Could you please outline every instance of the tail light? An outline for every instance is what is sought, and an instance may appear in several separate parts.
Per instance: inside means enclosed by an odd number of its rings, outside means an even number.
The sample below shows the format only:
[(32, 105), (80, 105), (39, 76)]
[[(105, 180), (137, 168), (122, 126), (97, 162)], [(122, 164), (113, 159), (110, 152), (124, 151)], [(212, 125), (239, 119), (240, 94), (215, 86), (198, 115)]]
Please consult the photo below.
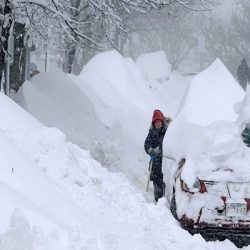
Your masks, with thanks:
[(245, 200), (247, 203), (247, 211), (249, 211), (250, 209), (250, 199), (245, 199)]
[(207, 191), (204, 181), (200, 180), (199, 179), (201, 187), (200, 189), (200, 193), (206, 193)]

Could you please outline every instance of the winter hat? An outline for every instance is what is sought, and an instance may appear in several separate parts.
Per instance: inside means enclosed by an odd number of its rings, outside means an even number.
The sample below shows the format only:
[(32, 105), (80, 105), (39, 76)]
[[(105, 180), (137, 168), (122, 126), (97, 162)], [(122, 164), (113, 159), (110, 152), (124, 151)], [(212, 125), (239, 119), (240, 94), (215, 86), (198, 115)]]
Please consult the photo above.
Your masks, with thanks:
[(152, 121), (152, 125), (153, 124), (157, 121), (155, 120), (159, 120), (163, 122), (164, 122), (164, 117), (163, 113), (159, 110), (154, 110)]

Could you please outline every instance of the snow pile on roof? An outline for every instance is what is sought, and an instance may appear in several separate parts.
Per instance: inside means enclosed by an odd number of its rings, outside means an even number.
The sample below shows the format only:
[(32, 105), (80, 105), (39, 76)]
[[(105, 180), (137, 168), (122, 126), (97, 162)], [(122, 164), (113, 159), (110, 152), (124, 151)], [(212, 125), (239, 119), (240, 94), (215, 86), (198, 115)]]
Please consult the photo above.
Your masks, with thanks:
[(156, 51), (158, 52), (153, 52), (145, 54), (142, 55), (137, 58), (136, 63), (137, 66), (141, 71), (146, 78), (147, 79), (149, 78), (157, 80), (164, 79), (168, 78), (171, 74), (171, 66), (168, 61), (166, 55), (164, 51)]
[[(247, 180), (250, 174), (249, 165), (250, 161), (249, 150), (241, 140), (241, 129), (236, 122), (238, 116), (235, 110), (235, 105), (244, 98), (244, 92), (232, 76), (218, 58), (213, 64), (194, 78), (186, 95), (185, 100), (182, 104), (178, 114), (168, 129), (166, 136), (166, 152), (173, 157), (177, 159), (186, 158), (187, 163), (183, 173), (183, 178), (190, 184), (194, 181), (197, 176), (202, 179), (221, 180), (225, 181), (228, 180)], [(187, 164), (190, 160), (193, 164)]]

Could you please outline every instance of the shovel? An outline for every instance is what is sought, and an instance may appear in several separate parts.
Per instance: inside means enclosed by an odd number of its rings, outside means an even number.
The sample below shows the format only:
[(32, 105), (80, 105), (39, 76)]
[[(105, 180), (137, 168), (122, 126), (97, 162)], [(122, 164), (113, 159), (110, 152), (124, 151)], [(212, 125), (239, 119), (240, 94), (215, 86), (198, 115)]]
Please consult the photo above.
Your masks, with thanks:
[(149, 167), (148, 171), (149, 169), (147, 184), (146, 189), (146, 193), (147, 191), (148, 193), (150, 180), (152, 169), (153, 160), (151, 158), (149, 163)]

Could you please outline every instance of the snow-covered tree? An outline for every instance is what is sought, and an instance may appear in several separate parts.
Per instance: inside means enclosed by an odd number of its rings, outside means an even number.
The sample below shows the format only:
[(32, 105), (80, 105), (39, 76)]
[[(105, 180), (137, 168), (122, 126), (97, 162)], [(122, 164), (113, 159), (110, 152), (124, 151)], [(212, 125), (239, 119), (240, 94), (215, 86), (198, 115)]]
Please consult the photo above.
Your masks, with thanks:
[(234, 8), (230, 16), (224, 17), (218, 16), (216, 17), (204, 16), (203, 21), (201, 27), (202, 32), (205, 39), (206, 55), (206, 64), (205, 62), (204, 67), (217, 57), (220, 57), (233, 74), (236, 76), (236, 72), (239, 65), (241, 61), (245, 58), (250, 63), (250, 37), (249, 33), (250, 17), (250, 3), (247, 1), (235, 1)]
[(158, 50), (162, 50), (166, 52), (169, 61), (172, 66), (172, 70), (176, 70), (179, 69), (180, 65), (184, 63), (197, 45), (197, 25), (196, 20), (192, 12), (188, 12), (184, 10), (180, 10), (174, 16), (170, 15), (163, 9), (163, 10), (155, 12), (146, 18), (140, 17), (130, 22), (131, 28), (128, 34), (129, 39), (127, 46), (128, 54), (134, 58), (138, 57), (138, 55), (149, 52)]
[[(0, 70), (0, 82), (2, 79), (2, 73), (4, 69), (5, 59), (8, 49), (8, 40), (9, 36), (15, 29), (15, 23), (24, 24), (21, 32), (19, 25), (19, 32), (13, 32), (23, 39), (22, 44), (23, 48), (19, 48), (23, 53), (29, 41), (37, 33), (44, 40), (46, 44), (57, 41), (61, 50), (65, 50), (65, 70), (70, 72), (72, 69), (73, 58), (77, 48), (95, 50), (104, 50), (109, 47), (113, 47), (121, 51), (123, 44), (123, 37), (127, 30), (127, 24), (130, 17), (136, 13), (147, 14), (151, 11), (165, 8), (168, 13), (170, 13), (181, 8), (192, 10), (205, 7), (211, 0), (201, 0), (195, 4), (193, 0), (81, 0), (3, 0), (1, 19), (1, 25)], [(19, 83), (14, 87), (17, 91)], [(24, 67), (19, 65), (19, 69)]]

